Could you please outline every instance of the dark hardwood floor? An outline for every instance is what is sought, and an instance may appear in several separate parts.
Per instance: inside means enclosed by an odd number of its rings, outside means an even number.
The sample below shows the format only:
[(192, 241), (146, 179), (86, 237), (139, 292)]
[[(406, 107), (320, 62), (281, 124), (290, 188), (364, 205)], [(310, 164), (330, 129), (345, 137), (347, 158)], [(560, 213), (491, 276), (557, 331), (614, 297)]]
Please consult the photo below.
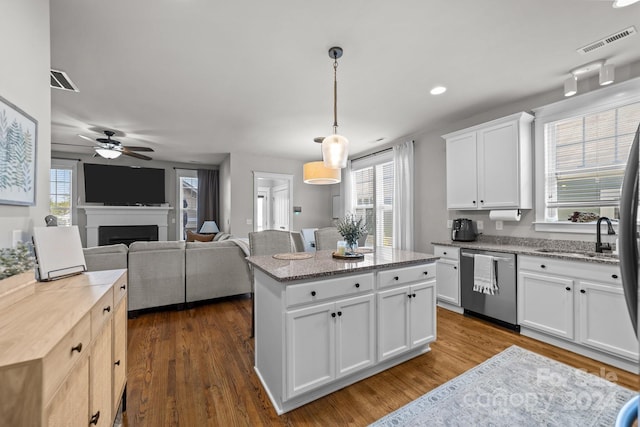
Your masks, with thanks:
[(293, 426), (366, 425), (398, 408), (482, 362), (513, 344), (595, 374), (603, 372), (622, 386), (638, 390), (640, 385), (638, 376), (520, 335), (505, 329), (438, 308), (438, 336), (430, 352), (278, 417), (253, 370), (253, 341), (250, 337), (250, 299), (243, 298), (223, 301), (182, 311), (169, 311), (145, 314), (128, 321), (128, 388), (127, 411), (124, 417), (124, 426), (247, 426), (272, 425)]

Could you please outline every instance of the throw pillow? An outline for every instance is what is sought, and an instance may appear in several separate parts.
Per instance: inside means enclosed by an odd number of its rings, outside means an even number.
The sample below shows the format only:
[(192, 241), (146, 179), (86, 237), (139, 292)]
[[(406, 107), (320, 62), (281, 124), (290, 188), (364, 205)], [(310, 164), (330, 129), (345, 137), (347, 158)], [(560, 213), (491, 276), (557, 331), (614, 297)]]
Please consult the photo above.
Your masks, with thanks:
[(187, 237), (186, 241), (189, 242), (193, 242), (197, 241), (202, 242), (208, 242), (213, 241), (216, 235), (212, 234), (201, 234), (195, 233), (187, 229), (186, 233)]

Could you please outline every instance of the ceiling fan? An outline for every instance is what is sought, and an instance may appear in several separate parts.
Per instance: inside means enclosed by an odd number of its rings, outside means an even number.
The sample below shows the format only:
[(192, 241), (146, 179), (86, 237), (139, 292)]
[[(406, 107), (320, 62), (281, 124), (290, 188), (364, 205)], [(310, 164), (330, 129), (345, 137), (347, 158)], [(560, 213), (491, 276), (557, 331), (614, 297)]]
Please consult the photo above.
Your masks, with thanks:
[[(104, 130), (105, 138), (100, 138), (94, 139), (97, 143), (95, 148), (96, 154), (108, 159), (114, 159), (123, 154), (144, 160), (152, 160), (151, 157), (138, 153), (138, 151), (149, 152), (153, 152), (154, 150), (148, 147), (128, 146), (123, 146), (120, 141), (112, 139), (112, 138), (116, 133), (110, 130)], [(83, 135), (78, 135), (87, 140), (94, 142), (94, 140)]]

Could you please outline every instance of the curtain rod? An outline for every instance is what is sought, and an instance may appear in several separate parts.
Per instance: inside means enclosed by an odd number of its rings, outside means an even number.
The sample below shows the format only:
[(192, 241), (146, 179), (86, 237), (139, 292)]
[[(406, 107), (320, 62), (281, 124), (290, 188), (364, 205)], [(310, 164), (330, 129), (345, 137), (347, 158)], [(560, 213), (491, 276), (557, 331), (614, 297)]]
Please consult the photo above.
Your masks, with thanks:
[(203, 170), (220, 170), (218, 169), (201, 169), (193, 168), (175, 167), (174, 165), (173, 169), (175, 170), (179, 169), (184, 170), (190, 170), (194, 171)]
[[(378, 155), (384, 153), (393, 149), (393, 146), (386, 148), (375, 152), (364, 155), (363, 156), (352, 159), (351, 160), (353, 161), (363, 159), (369, 157)], [(415, 143), (415, 141), (411, 139), (411, 143)]]
[(82, 162), (82, 159), (72, 158), (56, 157), (52, 157), (52, 160), (70, 160), (74, 161), (74, 160), (78, 162)]

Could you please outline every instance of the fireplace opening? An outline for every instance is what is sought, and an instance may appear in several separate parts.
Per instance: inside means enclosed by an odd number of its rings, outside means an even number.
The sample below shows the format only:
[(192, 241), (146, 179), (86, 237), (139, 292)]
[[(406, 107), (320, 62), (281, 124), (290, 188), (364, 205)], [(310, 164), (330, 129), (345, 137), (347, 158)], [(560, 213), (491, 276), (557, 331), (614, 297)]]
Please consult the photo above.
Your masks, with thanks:
[(158, 241), (158, 225), (134, 225), (132, 226), (98, 226), (98, 244), (99, 246), (123, 243), (128, 246), (135, 241)]

